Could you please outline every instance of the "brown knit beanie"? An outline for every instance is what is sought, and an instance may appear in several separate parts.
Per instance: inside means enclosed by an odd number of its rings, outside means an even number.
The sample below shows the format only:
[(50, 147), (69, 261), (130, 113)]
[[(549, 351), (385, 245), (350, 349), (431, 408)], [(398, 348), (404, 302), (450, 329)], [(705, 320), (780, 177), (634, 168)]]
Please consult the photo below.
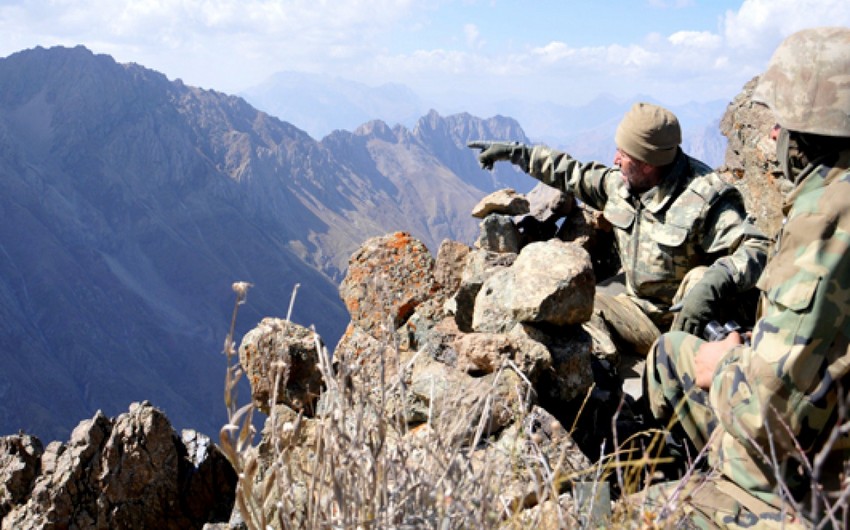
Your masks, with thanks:
[(615, 136), (616, 145), (628, 155), (653, 166), (663, 166), (672, 162), (677, 154), (677, 146), (681, 143), (681, 130), (678, 120), (674, 114), (668, 110), (658, 106), (647, 103), (636, 103), (625, 115), (618, 127)]

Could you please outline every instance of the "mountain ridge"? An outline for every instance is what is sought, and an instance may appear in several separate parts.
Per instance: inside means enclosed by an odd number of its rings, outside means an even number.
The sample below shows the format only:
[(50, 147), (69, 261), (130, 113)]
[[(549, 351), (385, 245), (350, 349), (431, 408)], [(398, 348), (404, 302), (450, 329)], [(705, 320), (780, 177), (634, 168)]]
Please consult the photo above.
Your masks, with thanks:
[[(180, 425), (191, 421), (207, 432), (216, 432), (225, 414), (220, 404), (224, 365), (221, 347), (228, 324), (229, 283), (243, 279), (260, 285), (243, 314), (258, 319), (273, 311), (280, 313), (296, 280), (277, 286), (285, 275), (312, 285), (311, 299), (300, 301), (294, 314), (327, 314), (331, 318), (317, 325), (329, 337), (342, 332), (345, 316), (339, 305), (335, 285), (295, 255), (274, 229), (284, 227), (282, 221), (258, 231), (269, 219), (248, 207), (252, 202), (238, 171), (251, 159), (226, 145), (201, 145), (198, 139), (211, 131), (206, 118), (185, 121), (186, 109), (204, 107), (203, 97), (221, 101), (222, 95), (196, 91), (136, 65), (123, 66), (81, 48), (37, 50), (0, 61), (0, 169), (5, 192), (0, 206), (5, 220), (0, 237), (4, 257), (2, 268), (5, 325), (0, 344), (6, 366), (0, 387), (0, 424), (7, 430), (23, 429), (58, 438), (79, 419), (98, 409), (121, 410), (128, 402), (151, 399), (164, 403)], [(20, 137), (16, 134), (27, 115), (42, 123)], [(291, 129), (293, 141), (309, 141), (307, 134)], [(262, 261), (250, 262), (240, 256), (261, 255)], [(238, 109), (236, 98), (223, 100)], [(289, 211), (297, 207), (294, 201), (286, 201)]]
[(0, 182), (4, 190), (0, 205), (5, 220), (0, 231), (0, 299), (4, 299), (0, 351), (6, 369), (0, 376), (0, 428), (8, 432), (24, 429), (47, 439), (64, 439), (77, 420), (101, 409), (112, 415), (134, 401), (150, 400), (164, 409), (178, 428), (188, 426), (212, 434), (223, 424), (224, 357), (220, 353), (233, 307), (232, 281), (247, 281), (256, 285), (240, 312), (237, 335), (267, 316), (285, 314), (296, 284), (303, 286), (293, 307), (293, 321), (314, 326), (332, 348), (349, 321), (336, 286), (349, 256), (366, 237), (408, 229), (435, 250), (443, 238), (470, 241), (478, 222), (468, 214), (481, 196), (507, 185), (533, 185), (512, 167), (483, 173), (465, 143), (472, 136), (509, 134), (525, 138), (517, 122), (504, 117), (482, 120), (469, 115), (444, 118), (435, 112), (423, 117), (413, 130), (374, 122), (353, 132), (340, 131), (319, 143), (298, 127), (253, 108), (240, 97), (188, 86), (136, 64), (122, 64), (80, 46), (30, 49), (0, 59)]
[[(664, 105), (678, 115), (683, 129), (683, 145), (713, 168), (722, 164), (727, 140), (719, 131), (718, 124), (729, 102), (721, 100), (675, 104), (661, 102), (648, 95), (638, 95), (628, 98), (618, 98), (602, 92), (592, 100), (580, 105), (569, 102), (533, 101), (520, 99), (484, 100), (472, 94), (455, 93), (452, 98), (432, 96), (429, 101), (404, 85), (392, 85), (392, 94), (386, 95), (387, 85), (374, 87), (340, 77), (289, 71), (273, 73), (264, 82), (239, 93), (252, 105), (291, 122), (303, 124), (314, 138), (321, 138), (337, 130), (352, 130), (374, 119), (414, 129), (418, 117), (436, 108), (446, 115), (473, 113), (480, 116), (509, 116), (521, 123), (533, 143), (544, 143), (576, 155), (578, 159), (610, 162), (614, 153), (613, 133), (623, 115), (634, 102), (643, 101)], [(499, 140), (518, 140), (512, 137), (503, 137)]]

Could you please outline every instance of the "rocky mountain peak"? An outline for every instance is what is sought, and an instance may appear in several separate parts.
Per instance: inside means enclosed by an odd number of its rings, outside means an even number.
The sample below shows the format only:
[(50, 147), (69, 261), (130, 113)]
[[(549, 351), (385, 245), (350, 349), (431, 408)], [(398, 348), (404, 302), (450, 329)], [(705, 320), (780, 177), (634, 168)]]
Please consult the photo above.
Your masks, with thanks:
[[(0, 230), (0, 296), (9, 303), (0, 304), (0, 345), (5, 367), (0, 376), (0, 426), (12, 433), (21, 428), (49, 439), (66, 437), (76, 420), (101, 409), (114, 415), (136, 400), (154, 399), (180, 428), (202, 417), (201, 432), (214, 432), (223, 419), (220, 401), (222, 366), (216, 361), (229, 313), (227, 287), (238, 278), (258, 286), (245, 311), (248, 327), (285, 306), (295, 283), (311, 286), (295, 307), (295, 320), (316, 326), (331, 343), (343, 334), (347, 320), (337, 289), (350, 255), (364, 238), (404, 229), (435, 249), (443, 239), (473, 241), (478, 224), (468, 213), (482, 195), (499, 188), (529, 186), (527, 178), (510, 168), (484, 174), (464, 142), (470, 135), (490, 134), (486, 121), (470, 116), (428, 116), (428, 136), (375, 120), (355, 133), (340, 130), (319, 143), (297, 127), (251, 107), (242, 98), (189, 86), (136, 64), (122, 64), (82, 47), (28, 49), (0, 60), (0, 210), (5, 218)], [(68, 397), (58, 404), (42, 391), (45, 387)], [(186, 386), (187, 372), (198, 383)]]
[(372, 120), (363, 124), (354, 131), (354, 135), (374, 138), (390, 142), (395, 142), (397, 138), (394, 130), (389, 127), (386, 123), (380, 120)]

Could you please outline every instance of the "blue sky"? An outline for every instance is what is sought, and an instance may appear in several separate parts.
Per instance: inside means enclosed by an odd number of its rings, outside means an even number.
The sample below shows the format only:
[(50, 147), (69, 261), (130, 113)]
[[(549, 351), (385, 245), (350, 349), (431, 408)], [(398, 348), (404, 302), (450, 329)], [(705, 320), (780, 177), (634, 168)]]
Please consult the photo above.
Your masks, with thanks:
[(0, 58), (29, 47), (83, 44), (95, 52), (109, 54), (120, 62), (135, 62), (195, 86), (234, 93), (258, 84), (277, 71), (301, 71), (333, 75), (375, 86), (386, 82), (404, 83), (424, 96), (449, 98), (456, 93), (475, 94), (490, 100), (512, 97), (580, 104), (602, 93), (625, 99), (640, 93), (671, 104), (732, 98), (749, 79), (761, 72), (774, 48), (784, 37), (801, 28), (825, 25), (850, 26), (850, 3), (846, 0), (528, 0), (20, 0), (0, 0)]

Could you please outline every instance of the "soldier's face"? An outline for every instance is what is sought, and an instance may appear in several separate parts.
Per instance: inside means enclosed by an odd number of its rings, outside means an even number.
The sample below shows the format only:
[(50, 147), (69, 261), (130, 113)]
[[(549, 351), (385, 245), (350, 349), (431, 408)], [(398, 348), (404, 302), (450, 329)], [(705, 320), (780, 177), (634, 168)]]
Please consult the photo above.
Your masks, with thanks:
[(649, 190), (657, 184), (657, 180), (654, 175), (654, 172), (650, 171), (652, 167), (632, 157), (618, 148), (614, 158), (614, 164), (620, 167), (622, 180), (631, 193), (642, 193)]

